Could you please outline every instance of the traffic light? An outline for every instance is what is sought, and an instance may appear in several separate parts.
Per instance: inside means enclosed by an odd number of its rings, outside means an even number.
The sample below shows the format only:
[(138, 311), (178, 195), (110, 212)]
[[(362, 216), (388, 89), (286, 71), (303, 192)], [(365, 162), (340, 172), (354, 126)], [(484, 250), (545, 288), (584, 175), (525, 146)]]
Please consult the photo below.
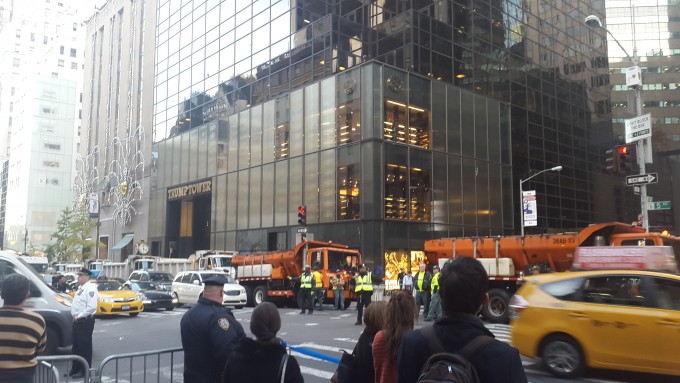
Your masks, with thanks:
[(299, 206), (298, 207), (298, 224), (302, 226), (306, 226), (306, 207), (305, 205), (301, 205)]
[(630, 174), (635, 172), (636, 159), (635, 158), (635, 145), (622, 145), (617, 148), (618, 154), (618, 169), (621, 174)]
[(615, 173), (619, 173), (619, 154), (617, 149), (611, 149), (606, 151), (606, 169), (608, 172)]

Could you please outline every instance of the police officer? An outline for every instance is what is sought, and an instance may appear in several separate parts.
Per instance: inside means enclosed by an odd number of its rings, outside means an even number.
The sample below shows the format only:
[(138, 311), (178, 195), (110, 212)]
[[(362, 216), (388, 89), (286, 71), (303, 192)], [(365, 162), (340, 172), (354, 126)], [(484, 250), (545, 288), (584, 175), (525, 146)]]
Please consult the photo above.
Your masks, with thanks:
[(431, 286), (432, 292), (430, 304), (430, 308), (429, 312), (425, 317), (425, 321), (429, 321), (438, 320), (442, 315), (441, 303), (439, 291), (439, 281), (440, 271), (439, 266), (435, 265), (433, 268), (433, 274)]
[(203, 293), (196, 304), (184, 314), (180, 324), (182, 345), (184, 349), (184, 381), (190, 383), (212, 383), (221, 381), (222, 371), (232, 350), (246, 336), (242, 327), (229, 309), (222, 306), (224, 290), (224, 284), (229, 281), (221, 275), (205, 279)]
[[(88, 363), (88, 369), (92, 362), (92, 337), (95, 321), (94, 316), (97, 310), (98, 304), (98, 292), (97, 285), (90, 281), (92, 273), (88, 268), (81, 268), (78, 273), (77, 281), (78, 289), (74, 296), (72, 303), (71, 312), (73, 320), (73, 345), (72, 350), (73, 354), (83, 357)], [(73, 363), (70, 371), (67, 375), (74, 378), (82, 377), (84, 374), (84, 367), (79, 363)]]
[(413, 282), (416, 293), (415, 297), (416, 305), (418, 316), (419, 314), (421, 304), (424, 306), (423, 315), (426, 318), (429, 312), (430, 301), (430, 294), (432, 274), (426, 270), (426, 266), (423, 262), (419, 266), (419, 272), (414, 275)]
[(305, 265), (304, 272), (300, 278), (300, 286), (298, 294), (300, 294), (299, 302), (301, 305), (301, 310), (300, 314), (305, 314), (305, 308), (309, 309), (309, 314), (313, 314), (314, 302), (314, 297), (313, 286), (315, 286), (315, 280), (314, 276), (311, 272), (311, 269), (309, 265)]
[(359, 273), (354, 277), (355, 291), (357, 294), (357, 306), (358, 312), (356, 325), (362, 325), (363, 312), (363, 308), (368, 306), (371, 302), (371, 297), (373, 293), (373, 279), (372, 273), (367, 271), (365, 264), (360, 264)]
[(319, 311), (323, 311), (323, 300), (324, 296), (323, 283), (322, 273), (318, 270), (320, 269), (319, 265), (315, 265), (315, 269), (313, 273), (314, 279), (314, 302), (319, 302)]

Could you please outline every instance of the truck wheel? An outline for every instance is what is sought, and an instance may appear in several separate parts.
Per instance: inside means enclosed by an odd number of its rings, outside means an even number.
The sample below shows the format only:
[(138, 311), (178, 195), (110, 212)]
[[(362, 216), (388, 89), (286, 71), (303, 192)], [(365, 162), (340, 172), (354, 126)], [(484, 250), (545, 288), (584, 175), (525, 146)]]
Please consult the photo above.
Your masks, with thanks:
[(261, 285), (262, 286), (257, 286), (254, 291), (253, 302), (254, 300), (255, 306), (256, 306), (266, 301), (267, 299), (267, 289), (266, 287)]
[(58, 332), (49, 324), (47, 324), (46, 333), (47, 337), (47, 341), (45, 349), (42, 355), (55, 355), (59, 346), (61, 337), (60, 337)]
[(244, 288), (246, 291), (246, 295), (247, 299), (246, 306), (250, 307), (254, 307), (253, 292), (253, 288), (250, 286), (244, 286)]
[(510, 297), (506, 291), (501, 289), (492, 289), (488, 291), (489, 301), (482, 309), (482, 313), (485, 319), (492, 323), (509, 323), (508, 305)]

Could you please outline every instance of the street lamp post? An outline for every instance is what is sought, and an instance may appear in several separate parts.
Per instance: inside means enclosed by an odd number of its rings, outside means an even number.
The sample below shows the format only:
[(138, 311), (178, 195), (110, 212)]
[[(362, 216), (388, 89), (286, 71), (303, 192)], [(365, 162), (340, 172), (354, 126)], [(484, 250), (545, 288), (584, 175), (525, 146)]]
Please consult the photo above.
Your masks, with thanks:
[(562, 170), (562, 166), (556, 166), (551, 168), (545, 169), (534, 174), (525, 179), (520, 179), (519, 183), (520, 197), (520, 207), (521, 229), (521, 236), (524, 237), (524, 206), (523, 187), (523, 183), (524, 183), (541, 174), (545, 172), (552, 171), (558, 172)]
[[(585, 20), (586, 25), (592, 28), (601, 28), (605, 30), (618, 45), (627, 57), (632, 63), (634, 67), (638, 67), (639, 60), (635, 39), (633, 37), (633, 56), (631, 57), (623, 46), (609, 30), (604, 27), (599, 17), (590, 14)], [(646, 150), (651, 150), (651, 142), (646, 146), (647, 137), (636, 142), (637, 160), (641, 175), (646, 174), (646, 163), (648, 158)], [(641, 184), (640, 189), (641, 207), (642, 225), (646, 232), (649, 228), (647, 193), (647, 189), (646, 184)], [(642, 116), (642, 81), (640, 77), (638, 84), (633, 85), (636, 116)]]

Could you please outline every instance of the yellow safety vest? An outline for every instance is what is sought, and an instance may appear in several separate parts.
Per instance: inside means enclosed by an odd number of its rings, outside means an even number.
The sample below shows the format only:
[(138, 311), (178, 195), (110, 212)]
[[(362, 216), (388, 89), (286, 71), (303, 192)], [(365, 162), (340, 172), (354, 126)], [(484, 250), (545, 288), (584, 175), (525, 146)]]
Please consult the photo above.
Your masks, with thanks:
[(432, 284), (431, 284), (433, 292), (436, 288), (437, 291), (439, 288), (439, 280), (440, 272), (437, 272), (434, 276), (432, 280)]
[(416, 286), (417, 286), (417, 291), (418, 291), (422, 292), (423, 290), (422, 286), (426, 272), (419, 272)]
[[(332, 290), (337, 290), (339, 286), (335, 285), (344, 281), (340, 278), (333, 278), (335, 279), (331, 279), (330, 282), (332, 286)], [(339, 287), (344, 289), (343, 286), (341, 286)]]
[(373, 291), (373, 287), (371, 277), (371, 272), (368, 272), (366, 275), (362, 276), (360, 274), (355, 277), (356, 286), (355, 288), (355, 292), (368, 291)]
[(301, 281), (300, 288), (303, 289), (311, 289), (312, 287), (311, 283), (312, 279), (312, 274), (306, 275), (307, 274), (303, 274), (300, 279)]
[(317, 271), (315, 271), (313, 272), (315, 279), (315, 287), (318, 288), (322, 288), (323, 286), (323, 282), (321, 273)]

